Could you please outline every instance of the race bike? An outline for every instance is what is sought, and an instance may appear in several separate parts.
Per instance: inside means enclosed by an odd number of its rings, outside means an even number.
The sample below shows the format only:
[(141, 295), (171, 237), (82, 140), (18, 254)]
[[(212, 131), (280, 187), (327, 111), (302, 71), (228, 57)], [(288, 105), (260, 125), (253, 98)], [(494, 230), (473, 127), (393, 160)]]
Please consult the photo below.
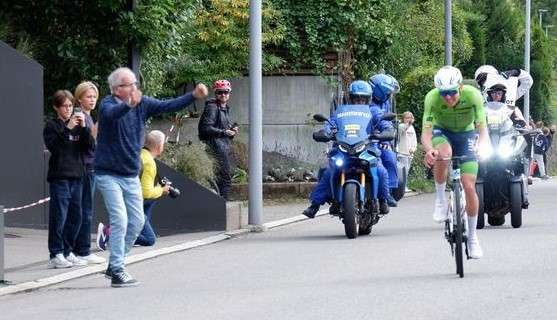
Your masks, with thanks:
[(524, 172), (525, 164), (524, 151), (527, 145), (524, 135), (529, 134), (529, 130), (513, 127), (513, 122), (509, 119), (507, 106), (503, 103), (497, 102), (488, 102), (485, 106), (488, 130), (491, 143), (490, 147), (480, 151), (479, 170), (476, 185), (476, 191), (479, 201), (477, 228), (482, 229), (485, 224), (484, 212), (488, 217), (488, 223), (493, 226), (499, 226), (505, 224), (505, 215), (510, 212), (512, 227), (519, 228), (522, 224), (522, 210), (525, 199), (524, 193), (527, 187), (527, 178)]
[[(336, 111), (336, 125), (324, 116), (319, 114), (314, 115), (314, 119), (320, 122), (328, 122), (333, 128), (333, 135), (329, 134), (322, 130), (315, 132), (312, 137), (319, 142), (334, 141), (334, 147), (329, 153), (329, 166), (331, 170), (329, 185), (333, 200), (330, 209), (330, 214), (337, 216), (342, 220), (347, 238), (353, 239), (360, 235), (367, 235), (371, 233), (373, 226), (380, 220), (378, 197), (378, 179), (377, 166), (379, 159), (380, 151), (377, 147), (378, 141), (394, 139), (394, 135), (390, 136), (368, 136), (368, 126), (372, 117), (368, 105), (339, 105)], [(389, 120), (393, 118), (393, 114), (383, 115), (383, 119)]]

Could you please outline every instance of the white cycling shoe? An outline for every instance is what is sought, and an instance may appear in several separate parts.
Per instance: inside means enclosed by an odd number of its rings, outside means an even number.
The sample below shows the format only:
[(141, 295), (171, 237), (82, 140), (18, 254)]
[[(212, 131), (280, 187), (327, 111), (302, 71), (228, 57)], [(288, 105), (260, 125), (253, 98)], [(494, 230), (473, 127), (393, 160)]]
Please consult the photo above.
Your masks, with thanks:
[(473, 238), (468, 240), (468, 248), (469, 258), (474, 259), (480, 259), (483, 255), (483, 251), (481, 247), (477, 238)]
[(436, 200), (433, 215), (433, 220), (438, 223), (442, 223), (448, 219), (448, 202), (445, 200)]

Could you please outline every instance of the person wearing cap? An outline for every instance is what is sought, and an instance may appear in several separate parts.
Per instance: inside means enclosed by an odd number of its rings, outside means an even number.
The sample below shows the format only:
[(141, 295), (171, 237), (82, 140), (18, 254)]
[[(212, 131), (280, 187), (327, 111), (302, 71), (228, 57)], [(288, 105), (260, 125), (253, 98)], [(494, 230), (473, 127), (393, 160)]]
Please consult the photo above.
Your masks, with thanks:
[(476, 177), (478, 169), (478, 164), (475, 147), (477, 137), (479, 132), (479, 150), (490, 143), (486, 123), (486, 116), (483, 104), (483, 98), (479, 90), (469, 85), (463, 85), (463, 78), (459, 69), (451, 66), (445, 66), (438, 71), (434, 78), (435, 88), (428, 92), (425, 98), (422, 133), (422, 142), (425, 152), (425, 164), (433, 168), (436, 191), (436, 195), (433, 218), (436, 222), (441, 223), (447, 220), (448, 204), (445, 192), (449, 160), (453, 156), (463, 157), (461, 167), (462, 183), (466, 201), (465, 210), (468, 216), (467, 240), (470, 259), (480, 259), (483, 255), (476, 232), (479, 203), (475, 188)]
[(218, 80), (213, 83), (214, 98), (209, 99), (206, 103), (198, 125), (198, 131), (199, 137), (202, 142), (206, 143), (209, 149), (215, 156), (218, 164), (217, 173), (217, 184), (219, 193), (225, 200), (229, 200), (229, 193), (231, 185), (232, 175), (232, 139), (239, 133), (239, 126), (235, 123), (231, 122), (229, 113), (230, 107), (228, 103), (231, 92), (231, 83), (227, 80)]

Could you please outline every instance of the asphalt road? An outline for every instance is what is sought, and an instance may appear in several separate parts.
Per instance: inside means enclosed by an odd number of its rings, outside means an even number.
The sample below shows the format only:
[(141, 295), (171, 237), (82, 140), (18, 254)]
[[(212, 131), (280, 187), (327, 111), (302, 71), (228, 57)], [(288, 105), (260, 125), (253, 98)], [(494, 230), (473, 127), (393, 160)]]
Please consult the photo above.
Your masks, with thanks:
[(397, 208), (375, 226), (371, 235), (350, 240), (344, 237), (342, 224), (337, 219), (327, 216), (257, 234), (252, 234), (216, 244), (158, 258), (130, 266), (129, 271), (143, 283), (137, 288), (114, 289), (109, 287), (109, 281), (98, 275), (71, 281), (56, 287), (0, 298), (0, 319), (320, 319), (557, 319), (557, 217), (555, 207), (557, 181), (537, 181), (531, 190), (531, 209), (523, 215), (523, 228), (513, 230), (509, 222), (500, 227), (488, 227), (478, 232), (485, 258), (465, 261), (465, 277), (460, 280), (455, 273), (454, 262), (442, 234), (442, 227), (431, 220), (432, 194), (402, 200)]

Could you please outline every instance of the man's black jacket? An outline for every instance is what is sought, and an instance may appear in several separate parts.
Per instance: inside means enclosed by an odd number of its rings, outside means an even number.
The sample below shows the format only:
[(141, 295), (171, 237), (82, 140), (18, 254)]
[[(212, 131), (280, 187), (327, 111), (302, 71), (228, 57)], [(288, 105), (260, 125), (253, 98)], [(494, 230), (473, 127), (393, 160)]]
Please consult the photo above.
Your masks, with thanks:
[(201, 115), (198, 127), (198, 132), (200, 140), (207, 142), (224, 142), (229, 143), (232, 138), (225, 134), (225, 131), (232, 128), (232, 124), (229, 118), (229, 110), (227, 106), (219, 106), (214, 98), (207, 101), (202, 115)]

